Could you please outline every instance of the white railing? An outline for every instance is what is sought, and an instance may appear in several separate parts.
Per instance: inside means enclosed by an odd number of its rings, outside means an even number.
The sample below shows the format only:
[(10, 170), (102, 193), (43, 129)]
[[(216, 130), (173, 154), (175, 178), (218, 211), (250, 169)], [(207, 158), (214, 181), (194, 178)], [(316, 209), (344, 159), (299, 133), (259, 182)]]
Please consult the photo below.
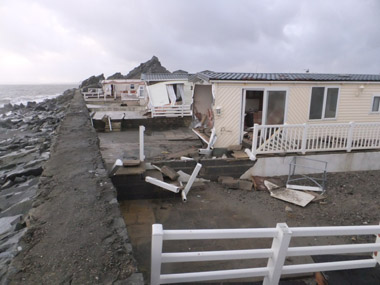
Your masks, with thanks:
[[(326, 271), (375, 267), (380, 260), (376, 252), (380, 250), (380, 240), (379, 236), (374, 243), (333, 245), (289, 247), (290, 239), (294, 237), (336, 236), (351, 235), (376, 235), (380, 235), (380, 226), (375, 225), (367, 226), (314, 227), (289, 227), (284, 223), (279, 223), (276, 228), (197, 230), (163, 230), (162, 224), (153, 224), (152, 229), (151, 281), (151, 285), (187, 282), (194, 282), (253, 277), (263, 277), (263, 284), (278, 284), (281, 275)], [(189, 252), (174, 252), (162, 253), (163, 241), (180, 240), (230, 239), (243, 239), (246, 238), (273, 238), (272, 248), (258, 249)], [(165, 274), (161, 274), (161, 263), (195, 262), (204, 261), (237, 260), (251, 259), (256, 258), (268, 258), (267, 267), (209, 271)], [(286, 257), (335, 254), (367, 253), (375, 253), (367, 259), (344, 261), (304, 264), (284, 265)]]
[(109, 94), (105, 94), (102, 89), (103, 88), (89, 88), (88, 91), (85, 91), (81, 90), (81, 92), (83, 96), (86, 101), (92, 101), (90, 100), (96, 101), (101, 99), (104, 100), (111, 99), (113, 100), (114, 98)]
[(252, 160), (255, 160), (257, 154), (292, 153), (300, 152), (304, 154), (307, 152), (331, 151), (344, 150), (348, 152), (359, 149), (375, 149), (380, 148), (380, 123), (376, 122), (370, 123), (359, 123), (349, 122), (351, 123), (333, 124), (318, 124), (278, 125), (262, 125), (254, 124), (253, 133), (252, 149), (246, 151)]
[(192, 116), (192, 111), (190, 105), (167, 105), (165, 106), (152, 106), (151, 109), (152, 118), (155, 117), (177, 117)]

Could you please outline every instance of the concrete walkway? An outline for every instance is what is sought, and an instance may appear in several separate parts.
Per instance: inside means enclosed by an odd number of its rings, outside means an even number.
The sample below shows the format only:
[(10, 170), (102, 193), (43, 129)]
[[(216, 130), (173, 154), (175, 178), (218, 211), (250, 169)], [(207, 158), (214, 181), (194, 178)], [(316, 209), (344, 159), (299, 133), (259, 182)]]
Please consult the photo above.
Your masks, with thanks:
[(133, 259), (125, 225), (121, 217), (115, 190), (105, 171), (99, 151), (96, 133), (91, 127), (87, 110), (81, 94), (77, 91), (66, 116), (60, 126), (56, 142), (53, 146), (51, 156), (42, 175), (38, 195), (26, 222), (28, 229), (21, 244), (22, 249), (13, 261), (9, 278), (10, 284), (108, 284), (123, 282), (121, 284), (142, 284), (141, 274), (133, 274), (136, 270), (136, 263)]

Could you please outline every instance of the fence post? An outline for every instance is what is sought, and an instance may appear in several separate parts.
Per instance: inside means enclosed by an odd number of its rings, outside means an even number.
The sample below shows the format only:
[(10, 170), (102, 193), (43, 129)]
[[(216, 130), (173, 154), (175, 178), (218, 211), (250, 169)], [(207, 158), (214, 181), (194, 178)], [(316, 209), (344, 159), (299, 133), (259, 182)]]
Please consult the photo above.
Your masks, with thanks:
[(145, 127), (143, 126), (139, 126), (139, 158), (141, 162), (145, 160), (144, 149), (144, 135)]
[(306, 152), (306, 144), (307, 140), (308, 128), (309, 127), (308, 124), (304, 123), (303, 126), (303, 133), (302, 137), (301, 150), (302, 154), (305, 154)]
[(347, 139), (347, 143), (346, 148), (347, 148), (347, 152), (351, 152), (352, 148), (353, 134), (354, 129), (355, 125), (355, 123), (354, 122), (350, 122), (349, 125), (349, 127)]
[(253, 134), (252, 145), (252, 152), (254, 159), (256, 159), (257, 149), (257, 143), (258, 137), (257, 139), (258, 133), (258, 129), (259, 125), (258, 124), (254, 124)]
[(282, 268), (284, 264), (286, 256), (292, 233), (288, 227), (286, 223), (278, 223), (276, 227), (278, 231), (278, 235), (273, 239), (272, 247), (273, 253), (272, 257), (268, 259), (268, 263), (267, 266), (269, 271), (268, 276), (265, 277), (263, 281), (263, 285), (269, 285), (278, 284), (281, 276)]
[(163, 243), (163, 228), (161, 224), (153, 224), (152, 227), (152, 233), (151, 254), (151, 280), (150, 284), (155, 285), (156, 285), (160, 284), (161, 266), (162, 245)]
[[(373, 254), (373, 258), (378, 262), (376, 263), (380, 264), (380, 255), (378, 251), (376, 251)], [(380, 234), (378, 234), (376, 235), (376, 239), (375, 243), (378, 244), (380, 243)]]

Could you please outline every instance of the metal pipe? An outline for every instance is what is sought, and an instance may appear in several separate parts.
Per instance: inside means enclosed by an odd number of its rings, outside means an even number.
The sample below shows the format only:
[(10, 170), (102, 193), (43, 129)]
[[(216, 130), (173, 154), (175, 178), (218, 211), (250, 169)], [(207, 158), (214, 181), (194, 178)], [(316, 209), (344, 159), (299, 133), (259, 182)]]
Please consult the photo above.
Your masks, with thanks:
[(145, 160), (144, 149), (144, 135), (145, 127), (143, 126), (139, 126), (139, 155), (140, 161), (144, 161)]

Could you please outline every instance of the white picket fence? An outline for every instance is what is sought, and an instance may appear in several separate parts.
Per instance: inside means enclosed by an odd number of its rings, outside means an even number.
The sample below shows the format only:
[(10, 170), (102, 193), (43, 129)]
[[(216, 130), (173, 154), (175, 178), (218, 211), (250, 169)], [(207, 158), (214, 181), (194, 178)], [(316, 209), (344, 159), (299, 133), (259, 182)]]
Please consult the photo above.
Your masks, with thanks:
[(152, 118), (157, 117), (177, 117), (192, 116), (192, 112), (191, 107), (190, 105), (168, 105), (164, 106), (152, 106), (151, 109)]
[[(326, 271), (375, 267), (380, 260), (376, 252), (380, 250), (380, 226), (375, 225), (363, 226), (317, 227), (289, 227), (284, 223), (279, 223), (276, 228), (235, 229), (203, 230), (163, 230), (162, 224), (154, 224), (152, 228), (151, 285), (189, 282), (212, 281), (219, 280), (258, 277), (263, 277), (263, 284), (278, 284), (281, 275)], [(243, 239), (246, 238), (273, 238), (272, 248), (258, 249), (213, 251), (190, 252), (174, 252), (166, 253), (162, 252), (163, 241), (182, 240), (232, 239)], [(253, 259), (255, 258), (268, 258), (267, 267), (208, 271), (167, 274), (161, 274), (161, 263), (194, 262)], [(372, 235), (377, 235), (375, 243), (329, 245), (315, 246), (289, 247), (290, 239), (294, 237), (338, 236), (349, 235)], [(374, 253), (372, 258), (355, 260), (306, 264), (284, 265), (286, 257), (335, 254), (367, 253)]]
[(362, 149), (376, 149), (380, 148), (380, 123), (376, 122), (366, 123), (359, 123), (349, 122), (351, 123), (331, 124), (322, 124), (268, 125), (261, 125), (255, 124), (253, 131), (252, 150), (246, 150), (251, 159), (255, 160), (257, 154), (292, 153), (300, 152), (304, 154), (308, 152), (335, 151), (342, 150), (348, 151)]

